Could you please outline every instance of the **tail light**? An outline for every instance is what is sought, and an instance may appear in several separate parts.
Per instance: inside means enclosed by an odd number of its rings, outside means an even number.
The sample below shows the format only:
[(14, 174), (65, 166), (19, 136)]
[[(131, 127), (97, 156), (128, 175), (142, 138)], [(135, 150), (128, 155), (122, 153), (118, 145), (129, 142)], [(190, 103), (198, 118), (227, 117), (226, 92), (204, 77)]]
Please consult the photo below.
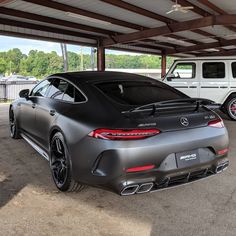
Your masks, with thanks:
[(208, 126), (216, 128), (223, 128), (224, 126), (223, 120), (222, 119), (218, 119), (216, 120), (210, 121), (208, 124)]
[(227, 148), (220, 150), (216, 153), (219, 155), (223, 155), (227, 153), (228, 153), (229, 149)]
[(111, 140), (131, 140), (144, 139), (149, 137), (154, 136), (160, 133), (160, 130), (156, 129), (140, 129), (130, 130), (112, 129), (97, 129), (88, 134), (91, 137), (102, 139)]

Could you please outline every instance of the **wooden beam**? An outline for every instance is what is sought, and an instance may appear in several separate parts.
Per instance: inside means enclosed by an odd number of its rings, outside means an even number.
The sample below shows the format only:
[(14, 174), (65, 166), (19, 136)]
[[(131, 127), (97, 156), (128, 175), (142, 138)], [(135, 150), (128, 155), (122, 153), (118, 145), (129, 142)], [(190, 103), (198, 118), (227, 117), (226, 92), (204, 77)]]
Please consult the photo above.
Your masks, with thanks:
[(142, 31), (121, 35), (116, 36), (112, 39), (104, 39), (103, 42), (103, 46), (109, 46), (113, 45), (117, 43), (123, 43), (132, 41), (141, 40), (148, 38), (167, 35), (171, 33), (175, 33), (194, 29), (198, 29), (204, 27), (217, 25), (221, 25), (236, 24), (236, 14), (231, 14), (233, 15), (225, 15), (209, 16), (192, 20), (177, 23), (169, 24), (168, 26), (164, 26), (148, 29)]
[(167, 61), (166, 54), (162, 54), (161, 59), (161, 76), (162, 78), (165, 77), (166, 73), (166, 63)]
[(39, 15), (12, 9), (3, 7), (0, 7), (0, 14), (17, 17), (24, 19), (26, 19), (38, 21), (46, 23), (49, 23), (54, 25), (63, 26), (75, 29), (80, 30), (80, 29), (86, 31), (98, 33), (108, 35), (114, 35), (118, 33), (116, 32), (99, 28), (81, 24), (63, 20), (58, 19), (46, 16)]
[(100, 46), (97, 48), (97, 70), (100, 71), (105, 71), (105, 48)]
[(85, 38), (97, 40), (99, 38), (92, 35), (68, 30), (56, 28), (45, 26), (29, 23), (12, 20), (8, 19), (0, 18), (0, 24), (13, 26), (18, 27), (26, 28), (34, 30), (45, 31), (47, 32), (61, 34), (68, 35), (72, 36)]
[(110, 22), (110, 23), (128, 28), (136, 29), (137, 30), (141, 30), (145, 28), (145, 27), (132, 23), (117, 19), (107, 16), (102, 15), (97, 13), (88, 11), (83, 9), (71, 6), (57, 2), (49, 0), (25, 0), (23, 1), (28, 2), (46, 7), (52, 8), (58, 10), (65, 12), (65, 13), (68, 12), (76, 14), (81, 15), (95, 19), (101, 20), (106, 22)]

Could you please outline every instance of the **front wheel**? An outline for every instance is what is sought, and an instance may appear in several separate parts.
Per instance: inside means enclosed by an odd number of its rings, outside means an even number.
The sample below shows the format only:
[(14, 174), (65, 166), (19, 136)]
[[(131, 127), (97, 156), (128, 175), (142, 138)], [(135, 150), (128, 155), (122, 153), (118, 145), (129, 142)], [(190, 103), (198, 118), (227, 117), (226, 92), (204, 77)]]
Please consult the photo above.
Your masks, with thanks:
[(53, 179), (56, 186), (60, 191), (79, 191), (83, 189), (83, 185), (75, 181), (72, 177), (70, 159), (67, 147), (63, 136), (61, 132), (57, 132), (53, 137), (51, 141), (50, 148), (50, 167)]
[(227, 100), (225, 108), (226, 108), (226, 111), (228, 115), (232, 120), (236, 121), (236, 97), (232, 97)]

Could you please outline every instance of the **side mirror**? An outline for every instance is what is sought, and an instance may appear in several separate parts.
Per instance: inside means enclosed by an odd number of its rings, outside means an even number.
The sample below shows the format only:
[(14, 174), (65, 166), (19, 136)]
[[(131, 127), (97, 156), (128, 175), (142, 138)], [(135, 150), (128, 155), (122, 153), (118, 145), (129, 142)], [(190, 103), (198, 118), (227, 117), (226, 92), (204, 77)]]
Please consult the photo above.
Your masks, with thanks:
[(30, 90), (28, 89), (23, 89), (25, 90), (21, 90), (19, 94), (20, 97), (23, 98), (28, 98), (29, 96)]
[(167, 82), (168, 81), (172, 81), (173, 78), (175, 78), (175, 75), (171, 73), (172, 74), (168, 74), (166, 77)]

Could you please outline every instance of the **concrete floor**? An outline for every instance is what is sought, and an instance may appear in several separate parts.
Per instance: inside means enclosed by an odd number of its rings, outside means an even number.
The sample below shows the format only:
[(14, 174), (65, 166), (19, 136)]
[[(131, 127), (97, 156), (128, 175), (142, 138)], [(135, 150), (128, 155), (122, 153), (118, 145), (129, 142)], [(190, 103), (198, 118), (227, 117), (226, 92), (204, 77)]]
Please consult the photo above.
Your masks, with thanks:
[(8, 105), (0, 105), (0, 235), (38, 235), (112, 235), (163, 235), (182, 235), (215, 235), (236, 236), (236, 158), (236, 123), (226, 120), (231, 139), (230, 150), (230, 168), (222, 174), (185, 186), (156, 193), (121, 197), (113, 193), (90, 187), (79, 193), (58, 193), (52, 181), (47, 161), (42, 158), (23, 140), (13, 140), (9, 138), (8, 127)]

